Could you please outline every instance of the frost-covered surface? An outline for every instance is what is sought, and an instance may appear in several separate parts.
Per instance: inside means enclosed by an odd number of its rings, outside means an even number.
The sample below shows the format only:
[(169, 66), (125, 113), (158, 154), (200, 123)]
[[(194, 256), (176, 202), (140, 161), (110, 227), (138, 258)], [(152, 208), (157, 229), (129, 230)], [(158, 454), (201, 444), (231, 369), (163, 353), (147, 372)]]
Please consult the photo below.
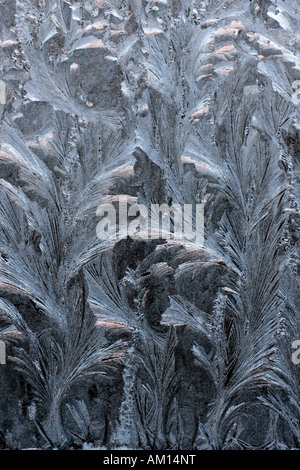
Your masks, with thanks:
[[(0, 279), (1, 339), (6, 345), (7, 363), (0, 365), (0, 447), (7, 448), (251, 449), (300, 448), (300, 365), (292, 364), (292, 342), (300, 338), (299, 305), (299, 206), (300, 190), (299, 101), (296, 90), (300, 82), (300, 0), (83, 0), (0, 0), (1, 35), (0, 214)], [(116, 200), (120, 194), (148, 206), (152, 203), (205, 203), (205, 248), (167, 240), (125, 240), (107, 244), (96, 237), (96, 209), (102, 200)]]

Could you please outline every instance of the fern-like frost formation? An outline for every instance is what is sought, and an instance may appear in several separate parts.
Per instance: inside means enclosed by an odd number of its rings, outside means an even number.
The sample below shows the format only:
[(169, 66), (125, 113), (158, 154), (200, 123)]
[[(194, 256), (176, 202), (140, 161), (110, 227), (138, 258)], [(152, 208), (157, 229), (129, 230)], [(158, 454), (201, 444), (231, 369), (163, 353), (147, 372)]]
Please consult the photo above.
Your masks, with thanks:
[[(5, 449), (223, 449), (300, 449), (300, 365), (293, 347), (300, 338), (299, 306), (300, 100), (300, 0), (76, 0), (1, 0), (0, 5), (0, 116), (0, 448)], [(119, 201), (128, 207), (139, 204), (149, 209), (154, 205), (204, 205), (204, 244), (170, 236), (142, 236), (98, 237), (99, 205), (110, 204), (120, 218)], [(176, 220), (170, 211), (170, 228)]]

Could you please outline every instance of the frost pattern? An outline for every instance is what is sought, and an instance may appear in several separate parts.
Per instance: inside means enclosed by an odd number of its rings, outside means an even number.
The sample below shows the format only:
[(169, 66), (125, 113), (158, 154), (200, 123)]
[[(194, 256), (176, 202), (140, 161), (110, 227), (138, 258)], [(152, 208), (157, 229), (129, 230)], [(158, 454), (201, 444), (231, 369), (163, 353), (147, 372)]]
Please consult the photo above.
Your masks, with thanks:
[[(0, 340), (6, 344), (7, 362), (0, 365), (0, 387), (5, 390), (0, 399), (0, 447), (11, 449), (37, 448), (78, 449), (106, 448), (153, 449), (291, 449), (300, 447), (300, 368), (291, 361), (291, 343), (300, 337), (299, 308), (299, 203), (300, 199), (299, 104), (295, 91), (300, 75), (299, 0), (152, 0), (3, 0), (0, 4), (1, 29), (0, 102)], [(205, 244), (202, 248), (182, 240), (98, 240), (96, 208), (104, 201), (116, 202), (121, 195), (144, 205), (205, 203)]]

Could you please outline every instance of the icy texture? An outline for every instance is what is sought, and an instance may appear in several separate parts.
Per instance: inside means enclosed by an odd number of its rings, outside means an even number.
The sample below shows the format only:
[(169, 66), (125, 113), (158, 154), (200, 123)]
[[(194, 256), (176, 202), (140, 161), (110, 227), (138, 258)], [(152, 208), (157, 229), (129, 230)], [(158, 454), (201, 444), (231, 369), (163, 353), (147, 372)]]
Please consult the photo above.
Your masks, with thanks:
[[(16, 448), (269, 449), (300, 448), (300, 365), (292, 364), (292, 341), (300, 339), (299, 246), (300, 150), (299, 141), (300, 19), (299, 0), (152, 0), (1, 0), (0, 125), (0, 312), (0, 340), (6, 344), (7, 364), (0, 364), (0, 448)], [(205, 247), (175, 241), (125, 239), (116, 243), (100, 241), (96, 236), (97, 208), (101, 201), (116, 201), (121, 194), (148, 206), (154, 203), (205, 203)]]

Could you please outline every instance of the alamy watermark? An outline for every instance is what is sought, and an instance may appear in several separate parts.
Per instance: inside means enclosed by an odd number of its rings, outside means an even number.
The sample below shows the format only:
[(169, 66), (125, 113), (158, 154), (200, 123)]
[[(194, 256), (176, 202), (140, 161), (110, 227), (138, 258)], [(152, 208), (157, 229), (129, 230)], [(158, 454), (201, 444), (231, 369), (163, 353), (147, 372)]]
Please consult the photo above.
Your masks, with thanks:
[(6, 364), (6, 346), (4, 342), (2, 341), (0, 341), (0, 366), (2, 363), (2, 365)]
[(0, 105), (2, 105), (6, 103), (6, 86), (4, 81), (2, 80), (0, 80)]
[(98, 206), (96, 213), (101, 219), (97, 225), (96, 229), (97, 237), (102, 240), (115, 240), (127, 238), (148, 240), (151, 239), (163, 239), (189, 242), (194, 243), (199, 247), (203, 247), (204, 243), (204, 204), (152, 204), (148, 207), (142, 204), (129, 204), (126, 196), (119, 196), (118, 200), (114, 203), (104, 203)]
[(296, 80), (292, 83), (292, 87), (294, 91), (292, 95), (292, 100), (293, 104), (297, 105), (300, 104), (300, 80)]
[(292, 349), (296, 350), (292, 353), (292, 360), (293, 364), (298, 365), (300, 364), (300, 340), (294, 340), (292, 344)]

